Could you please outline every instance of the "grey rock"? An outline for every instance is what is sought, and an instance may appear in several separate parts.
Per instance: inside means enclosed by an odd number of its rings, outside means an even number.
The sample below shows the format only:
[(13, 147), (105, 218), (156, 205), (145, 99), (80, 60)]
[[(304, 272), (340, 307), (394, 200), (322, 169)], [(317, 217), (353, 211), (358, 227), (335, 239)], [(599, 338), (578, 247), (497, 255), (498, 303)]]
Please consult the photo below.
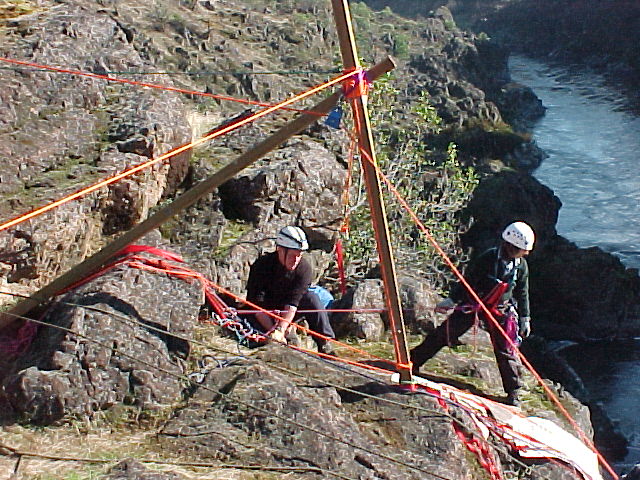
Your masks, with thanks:
[[(180, 359), (189, 354), (189, 343), (169, 334), (188, 335), (197, 320), (201, 299), (199, 287), (181, 280), (126, 267), (119, 267), (67, 294), (62, 300), (79, 306), (59, 303), (42, 319), (71, 331), (42, 326), (30, 349), (15, 361), (12, 369), (3, 373), (0, 394), (0, 404), (35, 423), (50, 424), (70, 415), (91, 417), (96, 411), (106, 409), (118, 403), (134, 404), (140, 408), (153, 409), (168, 405), (180, 398), (182, 388)], [(85, 309), (82, 305), (97, 308), (103, 311)]]
[[(351, 336), (362, 340), (373, 341), (381, 341), (385, 334), (385, 324), (382, 313), (365, 313), (349, 312), (347, 313), (334, 313), (331, 318), (332, 325), (338, 337)], [(332, 305), (337, 309), (364, 309), (385, 308), (385, 304), (382, 289), (382, 284), (381, 280), (368, 279), (360, 283), (355, 287), (349, 290), (346, 295)]]
[[(448, 422), (438, 415), (424, 415), (419, 422), (413, 421), (394, 406), (320, 384), (335, 381), (360, 391), (392, 400), (403, 400), (403, 394), (399, 390), (371, 383), (363, 377), (328, 367), (303, 355), (274, 346), (264, 350), (259, 357), (265, 361), (285, 362), (289, 368), (306, 376), (312, 370), (314, 378), (322, 378), (322, 382), (289, 376), (253, 362), (226, 369), (212, 371), (186, 407), (169, 422), (161, 433), (165, 449), (193, 453), (204, 459), (247, 463), (258, 462), (262, 464), (276, 462), (281, 465), (315, 467), (339, 472), (353, 478), (423, 479), (424, 471), (434, 471), (451, 478), (472, 478), (464, 463), (454, 460), (465, 448), (453, 439), (455, 435)], [(367, 419), (372, 427), (369, 434), (364, 433), (354, 421), (354, 414)], [(436, 403), (427, 396), (417, 396), (414, 401), (428, 409), (433, 409)], [(373, 454), (382, 450), (389, 456), (401, 460), (401, 465)], [(414, 465), (423, 471), (410, 469), (402, 464)]]
[[(185, 121), (184, 104), (179, 97), (70, 74), (56, 73), (23, 68), (0, 70), (3, 87), (0, 108), (0, 157), (12, 160), (4, 166), (0, 195), (14, 197), (12, 203), (2, 202), (0, 208), (1, 218), (9, 218), (78, 190), (99, 177), (105, 177), (191, 140), (191, 133)], [(15, 228), (0, 237), (0, 249), (7, 252), (21, 252), (18, 258), (6, 262), (10, 269), (5, 278), (10, 287), (20, 290), (18, 282), (29, 279), (29, 286), (37, 287), (57, 273), (78, 262), (95, 249), (103, 233), (113, 233), (126, 229), (148, 215), (149, 210), (165, 195), (172, 193), (186, 175), (189, 153), (179, 155), (166, 164), (154, 166), (146, 173), (108, 189), (103, 189)], [(48, 8), (39, 8), (36, 13), (14, 18), (3, 37), (5, 56), (46, 65), (61, 66), (98, 74), (110, 71), (148, 69), (149, 65), (127, 40), (127, 35), (105, 11), (97, 11), (90, 2), (72, 3), (73, 8), (52, 5)], [(29, 235), (30, 243), (26, 249), (20, 249), (20, 241)]]

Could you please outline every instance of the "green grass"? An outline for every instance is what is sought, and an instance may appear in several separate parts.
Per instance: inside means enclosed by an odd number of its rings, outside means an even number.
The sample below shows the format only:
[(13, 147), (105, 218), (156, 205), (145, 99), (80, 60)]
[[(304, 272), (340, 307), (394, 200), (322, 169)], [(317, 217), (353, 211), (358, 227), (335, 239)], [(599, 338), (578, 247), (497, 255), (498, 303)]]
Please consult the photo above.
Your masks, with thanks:
[(211, 253), (214, 258), (223, 258), (228, 253), (229, 249), (233, 247), (243, 235), (254, 229), (252, 225), (238, 220), (230, 221), (224, 226), (218, 247)]

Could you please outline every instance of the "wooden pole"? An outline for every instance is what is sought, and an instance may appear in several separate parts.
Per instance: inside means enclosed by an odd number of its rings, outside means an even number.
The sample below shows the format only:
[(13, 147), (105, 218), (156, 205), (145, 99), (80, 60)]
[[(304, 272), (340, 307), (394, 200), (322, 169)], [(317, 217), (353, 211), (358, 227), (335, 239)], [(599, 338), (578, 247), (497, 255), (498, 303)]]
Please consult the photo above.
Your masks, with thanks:
[[(363, 158), (361, 162), (366, 185), (380, 263), (386, 303), (388, 309), (397, 363), (400, 364), (399, 371), (401, 382), (411, 382), (411, 372), (405, 331), (396, 277), (394, 258), (390, 245), (390, 238), (384, 203), (383, 202), (380, 184), (375, 165), (376, 159), (374, 144), (368, 112), (366, 96), (359, 96), (350, 100), (354, 117), (358, 119), (360, 129), (358, 133), (361, 148), (365, 151), (374, 164)], [(332, 0), (333, 10), (339, 38), (340, 47), (345, 71), (350, 71), (360, 68), (354, 34), (347, 0)]]
[[(300, 132), (319, 119), (318, 115), (304, 113), (284, 126), (262, 142), (183, 194), (170, 204), (164, 207), (96, 253), (68, 271), (38, 291), (31, 297), (17, 304), (9, 313), (13, 315), (24, 315), (43, 301), (54, 296), (76, 282), (97, 270), (117, 253), (195, 202), (280, 145), (292, 136)], [(341, 98), (341, 92), (336, 92), (310, 109), (310, 111), (318, 113), (328, 113)], [(368, 73), (373, 80), (395, 68), (395, 62), (389, 57), (371, 69)], [(0, 329), (12, 323), (16, 317), (0, 314)]]

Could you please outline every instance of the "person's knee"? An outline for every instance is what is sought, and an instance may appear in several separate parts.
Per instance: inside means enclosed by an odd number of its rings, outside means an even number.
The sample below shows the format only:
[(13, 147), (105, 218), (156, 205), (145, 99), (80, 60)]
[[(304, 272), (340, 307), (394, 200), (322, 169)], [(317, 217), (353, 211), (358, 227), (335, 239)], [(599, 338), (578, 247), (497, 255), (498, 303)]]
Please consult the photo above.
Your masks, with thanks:
[(308, 290), (303, 296), (300, 303), (305, 303), (309, 305), (313, 309), (318, 310), (322, 310), (324, 307), (321, 301), (319, 296), (315, 293)]

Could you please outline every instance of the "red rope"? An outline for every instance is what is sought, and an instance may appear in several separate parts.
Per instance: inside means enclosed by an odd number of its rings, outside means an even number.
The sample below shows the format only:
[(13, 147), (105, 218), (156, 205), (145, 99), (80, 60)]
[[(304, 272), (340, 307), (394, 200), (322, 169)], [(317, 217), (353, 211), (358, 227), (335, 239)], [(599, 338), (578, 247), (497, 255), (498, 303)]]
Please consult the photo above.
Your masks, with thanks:
[[(119, 265), (126, 265), (130, 267), (157, 273), (162, 273), (187, 280), (192, 279), (198, 281), (206, 293), (210, 288), (225, 294), (262, 312), (277, 320), (284, 320), (280, 316), (238, 296), (220, 286), (215, 284), (200, 273), (183, 266), (165, 263), (167, 261), (150, 259), (133, 253), (144, 252), (162, 256), (164, 260), (181, 261), (181, 258), (169, 252), (151, 247), (133, 245), (124, 249), (117, 255), (125, 255), (105, 266), (98, 271), (68, 287), (65, 291), (75, 288), (103, 274), (107, 271)], [(296, 328), (304, 331), (309, 335), (330, 341), (342, 347), (394, 366), (395, 362), (376, 356), (370, 353), (313, 331), (298, 324), (294, 324)], [(358, 362), (332, 357), (333, 359), (375, 371), (391, 373), (391, 371)], [(221, 309), (221, 315), (227, 309), (226, 305), (213, 304)]]
[[(331, 342), (337, 345), (357, 353), (389, 364), (395, 366), (396, 362), (376, 356), (370, 353), (334, 339), (323, 335), (295, 323), (293, 325), (298, 329), (303, 331), (309, 335)], [(236, 295), (220, 286), (215, 284), (209, 280), (207, 280), (211, 286), (220, 292), (231, 297), (238, 302), (246, 304), (259, 311), (268, 315), (277, 320), (283, 320), (281, 317), (270, 311), (266, 310), (251, 302)], [(365, 364), (357, 364), (364, 367)]]
[(347, 290), (345, 270), (344, 263), (344, 256), (342, 240), (341, 238), (337, 238), (335, 246), (336, 260), (338, 270), (340, 289), (341, 294), (344, 296)]
[(501, 472), (493, 455), (489, 449), (487, 442), (483, 439), (478, 438), (478, 436), (464, 430), (457, 422), (453, 422), (453, 427), (456, 434), (469, 451), (475, 454), (481, 466), (489, 475), (492, 480), (502, 480), (503, 478)]
[[(349, 199), (351, 186), (354, 157), (357, 141), (354, 134), (349, 132), (350, 142), (348, 156), (347, 176), (345, 180), (345, 184), (342, 197), (343, 209), (343, 220), (340, 228), (339, 235), (344, 235), (348, 237), (349, 233), (349, 222), (350, 218), (349, 209)], [(335, 247), (337, 269), (338, 269), (340, 292), (344, 296), (347, 290), (347, 285), (344, 261), (344, 252), (342, 239), (338, 237)]]

